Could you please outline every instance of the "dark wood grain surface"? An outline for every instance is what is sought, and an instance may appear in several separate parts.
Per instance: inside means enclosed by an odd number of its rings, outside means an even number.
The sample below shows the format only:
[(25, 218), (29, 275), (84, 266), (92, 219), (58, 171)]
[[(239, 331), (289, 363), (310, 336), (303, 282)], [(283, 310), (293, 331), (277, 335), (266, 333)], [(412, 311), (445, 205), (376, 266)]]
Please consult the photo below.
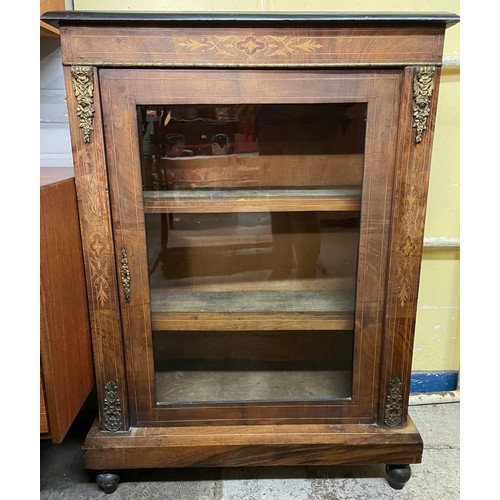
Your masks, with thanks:
[(86, 467), (92, 469), (104, 469), (112, 463), (116, 468), (157, 467), (201, 467), (220, 466), (229, 467), (275, 465), (316, 465), (390, 463), (420, 463), (423, 443), (413, 422), (409, 419), (407, 427), (389, 430), (361, 424), (345, 425), (276, 425), (244, 426), (131, 428), (130, 432), (119, 436), (99, 433), (97, 422), (91, 429), (83, 448)]
[[(201, 70), (180, 70), (176, 71), (104, 69), (100, 72), (114, 236), (117, 248), (126, 250), (133, 285), (128, 303), (120, 290), (129, 383), (131, 387), (131, 423), (181, 425), (183, 419), (191, 424), (197, 422), (245, 422), (314, 421), (333, 422), (356, 421), (375, 422), (377, 409), (378, 361), (382, 337), (381, 322), (384, 301), (391, 200), (397, 134), (400, 73), (395, 71), (339, 72), (333, 73), (325, 72), (235, 71), (223, 70), (207, 73)], [(149, 289), (140, 158), (139, 143), (128, 139), (137, 135), (136, 105), (143, 103), (168, 103), (212, 102), (219, 104), (239, 102), (264, 103), (268, 101), (294, 102), (298, 99), (304, 102), (334, 102), (367, 101), (370, 110), (365, 147), (359, 265), (355, 323), (357, 333), (354, 348), (353, 393), (351, 400), (320, 403), (300, 406), (297, 402), (274, 404), (236, 403), (219, 407), (212, 405), (193, 405), (182, 407), (156, 408), (153, 372), (152, 321), (155, 328), (199, 330), (251, 330), (252, 319), (257, 319), (255, 329), (331, 328), (344, 330), (352, 320), (341, 314), (324, 313), (268, 312), (260, 318), (248, 307), (246, 311), (233, 314), (199, 310), (173, 311), (164, 314), (154, 309)], [(307, 199), (298, 199), (295, 208), (303, 204), (308, 205)], [(213, 98), (211, 90), (217, 88), (217, 95)], [(122, 266), (117, 255), (117, 269)]]
[(88, 144), (84, 140), (78, 113), (78, 105), (70, 67), (64, 67), (64, 73), (67, 95), (69, 124), (72, 141), (82, 245), (84, 258), (89, 310), (92, 332), (93, 355), (96, 374), (96, 388), (98, 397), (101, 402), (100, 411), (105, 398), (104, 389), (107, 381), (117, 382), (121, 410), (118, 419), (121, 428), (128, 429), (127, 394), (120, 320), (116, 270), (114, 262), (115, 252), (111, 228), (106, 161), (106, 156), (102, 132), (99, 90), (97, 71), (93, 74), (93, 107), (94, 111), (91, 134)]
[(270, 27), (253, 26), (246, 28), (235, 25), (201, 28), (189, 26), (184, 27), (128, 26), (101, 26), (90, 25), (80, 27), (70, 25), (61, 27), (61, 41), (63, 64), (87, 64), (111, 66), (174, 67), (322, 67), (403, 66), (419, 64), (429, 64), (440, 65), (444, 39), (443, 28), (433, 25), (426, 25), (407, 28), (389, 25), (381, 28), (340, 26), (332, 27), (295, 27), (291, 30), (281, 25)]
[[(83, 446), (87, 468), (216, 466), (363, 463), (417, 463), (421, 460), (422, 444), (418, 431), (407, 417), (407, 408), (418, 282), (430, 156), (445, 28), (459, 21), (454, 14), (191, 14), (97, 13), (48, 13), (43, 19), (60, 25), (85, 260), (100, 417)], [(157, 404), (152, 328), (196, 332), (198, 345), (208, 345), (211, 331), (247, 335), (255, 318), (250, 311), (228, 312), (208, 311), (199, 317), (192, 311), (151, 310), (145, 212), (165, 214), (187, 210), (192, 212), (256, 210), (264, 198), (237, 201), (143, 196), (137, 106), (329, 103), (367, 103), (366, 131), (362, 181), (357, 169), (354, 182), (338, 183), (361, 188), (361, 195), (348, 200), (330, 195), (328, 210), (359, 210), (361, 215), (354, 319), (313, 316), (295, 322), (300, 313), (268, 312), (256, 329), (257, 336), (264, 334), (266, 323), (271, 332), (310, 330), (311, 342), (318, 331), (353, 328), (351, 397), (332, 401), (240, 401), (224, 403)], [(434, 93), (422, 142), (415, 143), (413, 77), (418, 68), (429, 65), (437, 68)], [(82, 135), (81, 114), (71, 75), (72, 65), (93, 68), (91, 137)], [(292, 202), (303, 211), (317, 209), (322, 200), (296, 196)], [(286, 197), (275, 199), (266, 210), (294, 209)], [(386, 416), (389, 402), (402, 417), (389, 425)], [(118, 419), (118, 426), (110, 431), (104, 424), (110, 417)], [(300, 187), (312, 186), (311, 179), (304, 178)], [(109, 384), (116, 384), (117, 394), (109, 393)], [(244, 190), (245, 184), (230, 187)]]
[(396, 378), (402, 382), (401, 390), (403, 423), (406, 419), (410, 387), (411, 368), (423, 241), (433, 135), (438, 97), (440, 71), (437, 67), (435, 79), (429, 118), (422, 142), (416, 144), (415, 137), (416, 132), (413, 126), (413, 96), (414, 68), (407, 68), (404, 73), (404, 81), (402, 89), (402, 107), (400, 117), (397, 158), (397, 170), (394, 190), (398, 194), (393, 203), (389, 268), (387, 283), (386, 314), (381, 371), (381, 384), (379, 422), (383, 426), (387, 403), (390, 396), (390, 382)]

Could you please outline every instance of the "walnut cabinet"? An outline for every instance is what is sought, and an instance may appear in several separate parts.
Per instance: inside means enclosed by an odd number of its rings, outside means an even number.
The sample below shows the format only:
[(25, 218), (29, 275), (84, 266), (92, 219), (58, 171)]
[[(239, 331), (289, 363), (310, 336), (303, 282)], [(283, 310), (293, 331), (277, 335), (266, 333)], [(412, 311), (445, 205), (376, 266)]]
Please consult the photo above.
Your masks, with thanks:
[(454, 14), (248, 14), (171, 14), (55, 12), (42, 17), (60, 29), (88, 293), (99, 415), (84, 444), (85, 467), (98, 471), (97, 480), (106, 492), (115, 491), (119, 469), (132, 468), (385, 463), (391, 487), (402, 488), (409, 477), (409, 464), (421, 462), (423, 441), (407, 413), (415, 318), (430, 160), (445, 29), (459, 21)]

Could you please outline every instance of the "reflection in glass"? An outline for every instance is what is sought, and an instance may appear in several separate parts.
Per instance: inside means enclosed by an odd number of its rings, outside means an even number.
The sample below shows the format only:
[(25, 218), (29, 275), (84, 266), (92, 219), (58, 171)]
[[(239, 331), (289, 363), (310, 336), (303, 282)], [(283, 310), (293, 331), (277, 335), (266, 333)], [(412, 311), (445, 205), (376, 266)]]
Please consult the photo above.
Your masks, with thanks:
[(366, 103), (326, 104), (303, 105), (285, 104), (218, 106), (207, 105), (189, 106), (138, 106), (139, 129), (141, 133), (141, 157), (144, 189), (167, 191), (183, 189), (209, 189), (325, 187), (344, 185), (360, 185), (365, 135)]
[(350, 398), (351, 393), (353, 331), (340, 331), (291, 332), (287, 331), (242, 333), (214, 331), (208, 337), (205, 332), (157, 331), (153, 334), (154, 346), (157, 402), (164, 403), (259, 401), (329, 400)]
[(347, 212), (262, 212), (258, 213), (242, 213), (146, 214), (152, 309), (159, 311), (246, 311), (250, 312), (289, 311), (343, 311), (353, 317), (354, 310), (357, 251), (359, 237), (357, 213)]
[(146, 231), (157, 402), (164, 405), (202, 402), (335, 400), (352, 397), (355, 305), (367, 103), (275, 104), (260, 105), (154, 105), (137, 107)]

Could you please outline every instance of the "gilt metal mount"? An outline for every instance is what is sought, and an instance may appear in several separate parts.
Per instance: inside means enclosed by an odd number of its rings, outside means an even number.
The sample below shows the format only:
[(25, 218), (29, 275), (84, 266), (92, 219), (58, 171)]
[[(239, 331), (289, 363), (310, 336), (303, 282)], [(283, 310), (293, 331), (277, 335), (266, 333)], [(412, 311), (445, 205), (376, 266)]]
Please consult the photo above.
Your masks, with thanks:
[(120, 430), (122, 425), (122, 415), (121, 402), (119, 398), (119, 391), (118, 384), (115, 380), (110, 380), (105, 384), (104, 391), (104, 396), (102, 416), (101, 427), (105, 430), (111, 432), (116, 432)]
[(125, 249), (122, 249), (121, 256), (122, 254), (121, 261), (122, 268), (121, 271), (121, 278), (122, 284), (124, 291), (125, 300), (127, 304), (129, 303), (131, 290), (130, 289), (130, 283), (131, 279), (128, 262), (128, 258)]
[(93, 128), (93, 116), (95, 112), (93, 105), (94, 82), (93, 81), (93, 66), (71, 66), (71, 72), (74, 91), (77, 102), (77, 106), (76, 113), (79, 118), (79, 126), (83, 132), (83, 143), (90, 143), (90, 135)]
[(413, 84), (413, 128), (416, 128), (415, 143), (421, 143), (424, 131), (427, 127), (427, 123), (431, 108), (432, 97), (434, 86), (434, 79), (436, 72), (436, 67), (419, 67), (415, 69)]
[(403, 400), (401, 388), (402, 384), (400, 379), (397, 376), (391, 379), (389, 386), (389, 393), (386, 399), (385, 414), (384, 422), (386, 426), (391, 427), (399, 426), (403, 424)]

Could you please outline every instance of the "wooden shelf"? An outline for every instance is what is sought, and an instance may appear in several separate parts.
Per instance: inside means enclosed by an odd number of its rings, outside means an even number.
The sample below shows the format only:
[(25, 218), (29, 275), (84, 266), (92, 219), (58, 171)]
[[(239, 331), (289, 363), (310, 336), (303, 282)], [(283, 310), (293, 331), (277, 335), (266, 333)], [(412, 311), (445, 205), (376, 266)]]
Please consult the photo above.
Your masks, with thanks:
[(152, 312), (152, 329), (158, 331), (180, 330), (185, 331), (243, 331), (298, 330), (352, 330), (354, 326), (353, 314), (341, 313), (216, 313), (194, 312), (174, 313)]
[(351, 397), (351, 384), (352, 372), (347, 370), (208, 370), (183, 370), (179, 371), (160, 371), (155, 373), (158, 404), (166, 403), (170, 404), (174, 403), (254, 401), (291, 401), (347, 399)]
[(143, 196), (145, 213), (163, 213), (168, 212), (181, 213), (252, 212), (297, 211), (359, 211), (361, 203), (361, 188), (347, 186), (329, 189), (282, 189), (262, 190), (258, 189), (212, 190), (203, 190), (199, 189), (171, 191), (144, 191)]
[(241, 330), (298, 330), (302, 329), (321, 330), (352, 330), (354, 325), (354, 291), (350, 289), (293, 289), (293, 284), (298, 281), (290, 281), (290, 289), (263, 289), (255, 292), (242, 285), (240, 290), (222, 291), (197, 289), (185, 290), (176, 288), (168, 289), (151, 289), (152, 330)]

